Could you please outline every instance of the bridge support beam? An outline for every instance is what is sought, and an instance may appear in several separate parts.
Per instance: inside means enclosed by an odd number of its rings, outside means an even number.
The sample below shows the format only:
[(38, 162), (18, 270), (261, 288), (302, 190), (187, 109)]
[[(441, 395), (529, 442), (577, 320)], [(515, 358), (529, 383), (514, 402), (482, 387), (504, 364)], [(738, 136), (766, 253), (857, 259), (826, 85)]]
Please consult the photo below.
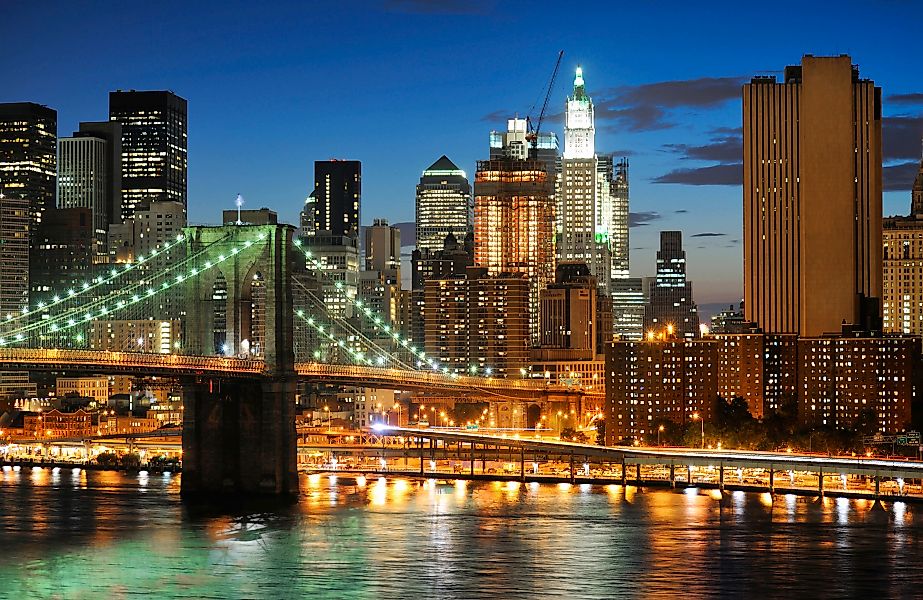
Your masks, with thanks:
[(822, 469), (819, 469), (818, 476), (818, 489), (821, 499), (824, 495), (824, 474)]
[(722, 462), (719, 466), (719, 490), (723, 491), (724, 489), (724, 466)]
[(876, 474), (874, 477), (874, 495), (876, 499), (878, 499), (880, 495), (880, 477)]
[(774, 469), (770, 467), (769, 472), (769, 489), (770, 493), (774, 493)]
[(249, 381), (217, 381), (189, 384), (184, 387), (183, 464), (181, 492), (184, 497), (222, 495), (257, 495), (296, 496), (298, 491), (294, 413), (295, 377), (280, 377)]
[(676, 486), (675, 475), (675, 464), (671, 462), (669, 472), (670, 487), (675, 488)]

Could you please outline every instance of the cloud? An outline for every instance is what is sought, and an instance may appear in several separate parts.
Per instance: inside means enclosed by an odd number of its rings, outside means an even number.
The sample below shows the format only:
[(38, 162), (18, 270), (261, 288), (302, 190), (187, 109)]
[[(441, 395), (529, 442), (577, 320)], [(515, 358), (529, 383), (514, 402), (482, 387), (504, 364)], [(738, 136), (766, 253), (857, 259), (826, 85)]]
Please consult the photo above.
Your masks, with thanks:
[(921, 136), (923, 136), (923, 115), (901, 115), (882, 118), (882, 152), (884, 161), (901, 160), (921, 157)]
[(742, 163), (712, 165), (699, 168), (690, 168), (676, 169), (653, 179), (653, 183), (692, 185), (742, 185)]
[(600, 129), (611, 130), (647, 131), (670, 128), (675, 125), (669, 119), (669, 111), (686, 108), (709, 109), (718, 107), (731, 100), (740, 98), (743, 77), (705, 77), (696, 79), (663, 81), (632, 86), (620, 86), (593, 91), (589, 94), (594, 98), (595, 114)]
[(893, 165), (885, 166), (882, 171), (883, 187), (883, 191), (910, 191), (920, 166), (919, 161), (909, 161)]
[(682, 154), (684, 159), (718, 162), (724, 164), (739, 162), (742, 158), (742, 137), (733, 135), (714, 138), (707, 144), (695, 146), (684, 144), (667, 144), (663, 146), (666, 151)]
[(656, 212), (629, 212), (629, 227), (634, 227), (645, 226), (649, 224), (653, 221), (658, 220), (662, 218), (660, 214)]
[(887, 101), (898, 104), (923, 105), (923, 93), (907, 93), (905, 94), (892, 94), (887, 97)]
[(688, 210), (684, 209), (674, 210), (675, 215), (676, 214), (684, 214), (689, 212)]
[(481, 117), (480, 121), (489, 122), (504, 122), (511, 117), (514, 113), (510, 111), (502, 110), (496, 110)]
[(628, 149), (619, 149), (615, 150), (603, 152), (599, 154), (606, 155), (616, 157), (625, 157), (636, 156), (639, 154), (636, 150)]
[(702, 233), (694, 234), (690, 236), (691, 238), (712, 237), (719, 237), (728, 235), (724, 233), (708, 232), (704, 232)]
[(492, 12), (495, 2), (491, 0), (384, 0), (383, 9), (387, 12), (432, 15), (438, 14), (451, 15), (484, 15)]

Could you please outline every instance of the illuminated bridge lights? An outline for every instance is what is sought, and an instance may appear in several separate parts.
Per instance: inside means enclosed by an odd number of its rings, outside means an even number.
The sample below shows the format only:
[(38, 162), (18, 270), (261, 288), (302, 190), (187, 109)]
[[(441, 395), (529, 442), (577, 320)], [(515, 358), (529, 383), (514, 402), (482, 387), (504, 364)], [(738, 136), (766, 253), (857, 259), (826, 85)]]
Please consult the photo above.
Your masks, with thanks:
[[(124, 269), (121, 273), (115, 268), (111, 269), (109, 277), (98, 276), (89, 281), (85, 281), (75, 287), (80, 287), (80, 292), (83, 293), (107, 283), (111, 283), (122, 274), (131, 270), (140, 264), (145, 258), (139, 257), (135, 263), (126, 263)], [(59, 304), (65, 300), (78, 294), (76, 288), (71, 286), (66, 292), (65, 298), (59, 294), (55, 294), (50, 301), (40, 301), (36, 303), (36, 308), (30, 311), (28, 306), (24, 307), (21, 312), (21, 316), (24, 317), (47, 308), (51, 308)], [(164, 253), (186, 239), (181, 233), (175, 240), (151, 251), (151, 256), (155, 256), (159, 253)]]
[[(103, 305), (97, 312), (96, 318), (106, 316), (119, 309), (139, 303), (145, 298), (150, 298), (160, 291), (166, 290), (180, 283), (165, 279), (161, 284), (159, 290), (152, 287), (147, 288), (141, 296), (137, 293), (132, 294), (130, 301), (120, 300), (110, 309)], [(66, 311), (58, 316), (43, 320), (43, 322), (31, 324), (20, 328), (19, 338), (13, 337), (18, 341), (24, 339), (23, 332), (27, 332), (41, 327), (54, 326), (61, 330), (76, 326), (79, 320), (70, 315), (80, 308), (75, 308)], [(226, 256), (222, 254), (220, 260), (210, 265), (215, 266), (241, 250), (242, 246), (234, 249), (231, 255)], [(91, 308), (85, 313), (82, 322), (90, 321), (95, 317)], [(200, 273), (206, 269), (196, 270), (196, 274)], [(143, 280), (135, 285), (143, 285)], [(186, 260), (192, 260), (196, 257), (191, 257)], [(157, 274), (151, 279), (157, 279)], [(77, 337), (82, 340), (82, 335)], [(87, 304), (93, 304), (93, 300)], [(64, 319), (67, 319), (64, 326)]]

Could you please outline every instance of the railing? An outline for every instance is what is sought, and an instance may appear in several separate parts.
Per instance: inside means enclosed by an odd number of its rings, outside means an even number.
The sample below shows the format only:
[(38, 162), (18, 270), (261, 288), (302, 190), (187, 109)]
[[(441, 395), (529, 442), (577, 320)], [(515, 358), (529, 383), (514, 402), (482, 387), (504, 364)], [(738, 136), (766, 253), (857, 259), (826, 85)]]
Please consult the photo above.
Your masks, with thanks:
[(438, 388), (467, 389), (477, 389), (501, 392), (507, 391), (526, 392), (592, 393), (576, 388), (552, 384), (542, 381), (456, 375), (422, 371), (414, 371), (382, 367), (330, 365), (319, 363), (298, 363), (295, 368), (299, 375), (311, 377), (327, 377), (335, 379), (345, 379), (359, 382), (366, 381), (386, 381), (421, 386), (432, 386)]
[(266, 366), (264, 361), (223, 357), (168, 354), (55, 349), (6, 348), (0, 350), (0, 363), (11, 368), (15, 366), (79, 366), (98, 367), (102, 370), (109, 368), (116, 370), (135, 369), (144, 369), (174, 371), (237, 373), (247, 375), (258, 375), (265, 372)]

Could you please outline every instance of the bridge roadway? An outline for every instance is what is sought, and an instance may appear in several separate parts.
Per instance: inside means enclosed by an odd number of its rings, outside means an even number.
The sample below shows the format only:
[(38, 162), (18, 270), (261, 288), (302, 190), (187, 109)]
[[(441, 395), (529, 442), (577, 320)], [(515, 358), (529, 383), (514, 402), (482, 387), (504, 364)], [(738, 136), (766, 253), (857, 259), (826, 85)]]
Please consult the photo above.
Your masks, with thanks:
[(380, 436), (396, 436), (420, 440), (431, 440), (449, 444), (496, 446), (518, 449), (523, 453), (576, 457), (580, 461), (621, 464), (624, 470), (631, 466), (664, 466), (672, 470), (676, 467), (695, 467), (718, 468), (721, 473), (726, 469), (762, 469), (771, 473), (788, 472), (810, 472), (826, 475), (848, 474), (879, 478), (923, 479), (923, 462), (860, 457), (833, 457), (774, 452), (760, 452), (727, 450), (715, 451), (684, 448), (608, 447), (560, 441), (552, 441), (523, 437), (507, 437), (468, 432), (384, 426), (375, 428)]
[[(187, 376), (212, 376), (224, 378), (251, 379), (269, 374), (264, 361), (231, 357), (57, 349), (0, 348), (0, 362), (6, 370), (62, 370), (67, 369), (110, 374), (119, 373), (141, 374), (166, 377)], [(600, 390), (585, 391), (578, 388), (549, 384), (543, 381), (452, 375), (427, 371), (415, 371), (382, 367), (329, 365), (321, 363), (303, 362), (295, 364), (298, 377), (317, 381), (366, 386), (383, 386), (416, 391), (430, 391), (435, 390), (460, 393), (477, 391), (502, 397), (529, 398), (540, 394), (563, 395), (602, 395)]]

